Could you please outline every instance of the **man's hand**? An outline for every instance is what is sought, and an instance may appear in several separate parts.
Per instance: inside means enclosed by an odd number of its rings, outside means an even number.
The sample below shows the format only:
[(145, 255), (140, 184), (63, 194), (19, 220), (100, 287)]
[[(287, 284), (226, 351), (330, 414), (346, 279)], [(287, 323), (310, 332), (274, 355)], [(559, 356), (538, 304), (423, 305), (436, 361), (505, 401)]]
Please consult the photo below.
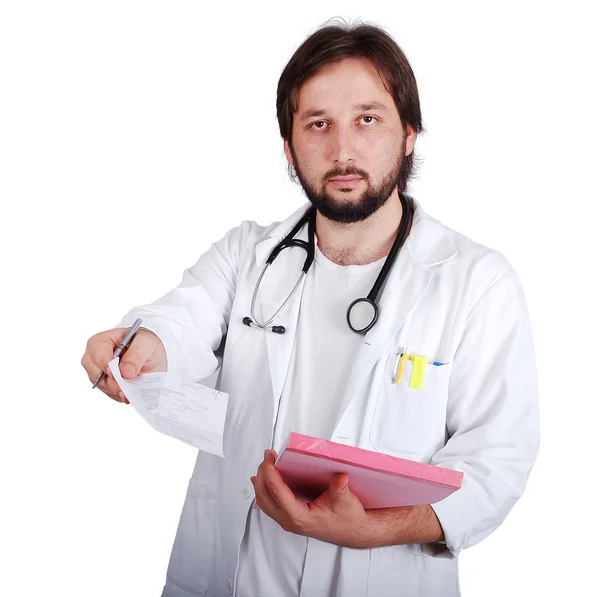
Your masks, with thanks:
[(371, 519), (359, 500), (348, 488), (348, 474), (339, 474), (334, 476), (327, 491), (309, 504), (295, 497), (292, 491), (283, 480), (275, 467), (276, 453), (271, 450), (266, 450), (264, 460), (259, 467), (256, 476), (250, 477), (256, 491), (256, 501), (259, 508), (276, 521), (284, 530), (346, 547), (361, 548), (370, 547), (372, 530)]
[(358, 497), (348, 489), (348, 474), (338, 474), (333, 477), (327, 490), (312, 502), (306, 503), (295, 496), (274, 466), (277, 454), (271, 450), (266, 450), (264, 460), (251, 480), (255, 488), (257, 505), (286, 531), (314, 538), (340, 546), (363, 549), (399, 544), (436, 542), (444, 538), (443, 530), (431, 506), (425, 505), (365, 510)]
[[(107, 374), (97, 387), (112, 399), (120, 402), (129, 403), (114, 379), (108, 365), (116, 348), (128, 332), (130, 328), (116, 328), (96, 334), (89, 339), (81, 363), (87, 373), (89, 380), (93, 383), (101, 370)], [(119, 362), (121, 375), (126, 379), (132, 379), (141, 373), (149, 373), (167, 370), (167, 359), (163, 344), (156, 334), (144, 328), (140, 328), (128, 348), (122, 355)]]

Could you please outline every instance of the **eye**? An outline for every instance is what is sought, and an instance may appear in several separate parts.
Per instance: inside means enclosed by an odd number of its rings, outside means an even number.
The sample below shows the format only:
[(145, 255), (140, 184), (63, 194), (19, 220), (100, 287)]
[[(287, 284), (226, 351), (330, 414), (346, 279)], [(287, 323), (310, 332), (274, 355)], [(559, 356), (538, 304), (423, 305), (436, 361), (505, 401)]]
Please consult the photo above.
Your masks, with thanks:
[(371, 124), (371, 121), (374, 122), (376, 121), (376, 118), (372, 116), (362, 116), (361, 119), (370, 119), (370, 121), (365, 124)]
[[(325, 130), (327, 125), (326, 121), (315, 121), (309, 125), (309, 129), (310, 128), (314, 130), (321, 131)], [(366, 115), (360, 117), (359, 120), (364, 119), (368, 120), (364, 123), (369, 126), (367, 128), (372, 128), (374, 124), (378, 119), (373, 116)]]

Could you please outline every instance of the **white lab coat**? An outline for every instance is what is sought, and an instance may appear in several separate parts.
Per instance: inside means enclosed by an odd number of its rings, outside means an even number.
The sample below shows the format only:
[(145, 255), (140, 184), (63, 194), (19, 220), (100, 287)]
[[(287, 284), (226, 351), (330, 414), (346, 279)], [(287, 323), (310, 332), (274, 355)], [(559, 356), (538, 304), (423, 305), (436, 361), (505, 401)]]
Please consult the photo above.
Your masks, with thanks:
[[(456, 559), (461, 549), (474, 545), (498, 527), (522, 493), (538, 451), (539, 431), (536, 369), (529, 319), (519, 279), (503, 256), (451, 230), (426, 214), (416, 200), (413, 227), (381, 293), (379, 321), (365, 336), (346, 387), (340, 415), (330, 440), (464, 471), (463, 487), (456, 493), (433, 506), (445, 533), (445, 544), (413, 544), (361, 550), (343, 549), (336, 576), (338, 597), (448, 597), (460, 594)], [(291, 356), (301, 297), (300, 290), (276, 323), (287, 328), (283, 336), (244, 325), (257, 279), (271, 249), (284, 237), (308, 207), (306, 203), (286, 221), (263, 227), (247, 220), (218, 241), (186, 272), (180, 285), (154, 303), (131, 310), (119, 325), (130, 326), (138, 316), (165, 344), (169, 370), (187, 378), (204, 379), (218, 371), (217, 386), (230, 395), (224, 434), (224, 459), (199, 451), (186, 497), (169, 564), (163, 597), (227, 596), (233, 594), (240, 544), (254, 493), (249, 478), (255, 474), (265, 448), (271, 446), (274, 418)], [(282, 304), (299, 275), (306, 252), (296, 248), (283, 251), (263, 278), (255, 309), (262, 322)], [(429, 365), (423, 390), (392, 383), (399, 346), (446, 364), (438, 366)], [(309, 538), (301, 597), (329, 595), (321, 584), (331, 571), (321, 570), (320, 542)], [(410, 379), (410, 360), (404, 370), (404, 380)], [(306, 226), (297, 237), (307, 239)]]

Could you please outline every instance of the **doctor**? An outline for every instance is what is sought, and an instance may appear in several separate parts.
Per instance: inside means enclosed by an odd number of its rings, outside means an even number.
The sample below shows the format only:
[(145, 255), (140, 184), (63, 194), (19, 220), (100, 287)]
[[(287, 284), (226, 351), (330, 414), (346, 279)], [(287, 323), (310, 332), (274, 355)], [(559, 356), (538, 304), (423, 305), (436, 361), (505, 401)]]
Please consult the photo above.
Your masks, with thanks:
[[(321, 27), (298, 48), (281, 75), (277, 92), (277, 113), (287, 159), (309, 200), (287, 220), (264, 227), (247, 220), (216, 243), (185, 273), (179, 286), (151, 304), (132, 309), (115, 329), (96, 334), (89, 340), (82, 362), (91, 380), (108, 367), (114, 349), (137, 316), (145, 323), (120, 363), (124, 378), (166, 369), (186, 378), (204, 379), (218, 372), (217, 385), (230, 396), (224, 432), (224, 459), (199, 451), (186, 496), (167, 573), (163, 597), (229, 596), (447, 597), (459, 595), (457, 558), (461, 550), (480, 542), (500, 525), (523, 492), (539, 446), (536, 368), (529, 320), (519, 277), (502, 255), (443, 226), (406, 194), (417, 134), (423, 129), (415, 77), (403, 52), (383, 30), (369, 25)], [(465, 472), (462, 489), (437, 504), (367, 511), (348, 488), (346, 475), (336, 475), (327, 491), (309, 505), (295, 498), (272, 464), (290, 430)], [(398, 353), (426, 355), (429, 361), (421, 390), (408, 387), (412, 364), (408, 360), (400, 383), (396, 383)], [(127, 401), (110, 376), (99, 387), (114, 400)], [(285, 246), (265, 270), (265, 263), (285, 239)]]

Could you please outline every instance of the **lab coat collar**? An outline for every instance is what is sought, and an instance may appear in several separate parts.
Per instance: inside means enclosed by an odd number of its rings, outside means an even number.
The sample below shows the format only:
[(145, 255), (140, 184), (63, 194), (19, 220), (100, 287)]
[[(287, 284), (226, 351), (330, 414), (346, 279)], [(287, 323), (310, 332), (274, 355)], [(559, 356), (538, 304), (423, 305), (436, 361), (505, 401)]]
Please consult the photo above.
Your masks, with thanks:
[[(423, 209), (418, 201), (411, 197), (414, 208), (413, 222), (406, 246), (420, 265), (425, 268), (443, 263), (456, 256), (456, 249), (448, 233), (447, 229), (442, 223), (428, 215)], [(257, 244), (256, 251), (257, 265), (264, 265), (270, 251), (282, 238), (286, 236), (293, 227), (312, 205), (307, 201), (290, 216), (275, 226), (265, 239)], [(297, 238), (307, 239), (307, 229), (305, 225), (302, 230), (298, 233)]]
[(449, 234), (448, 230), (442, 223), (428, 215), (423, 209), (418, 201), (413, 198), (414, 213), (413, 222), (409, 236), (406, 243), (412, 254), (422, 267), (428, 267), (441, 264), (453, 258), (457, 253), (456, 248)]
[[(261, 267), (264, 265), (268, 256), (272, 250), (291, 230), (311, 206), (310, 202), (307, 201), (290, 216), (283, 221), (277, 224), (264, 240), (258, 243), (256, 247), (256, 255), (257, 265)], [(299, 239), (307, 240), (308, 236), (307, 226), (303, 226), (296, 236)]]

